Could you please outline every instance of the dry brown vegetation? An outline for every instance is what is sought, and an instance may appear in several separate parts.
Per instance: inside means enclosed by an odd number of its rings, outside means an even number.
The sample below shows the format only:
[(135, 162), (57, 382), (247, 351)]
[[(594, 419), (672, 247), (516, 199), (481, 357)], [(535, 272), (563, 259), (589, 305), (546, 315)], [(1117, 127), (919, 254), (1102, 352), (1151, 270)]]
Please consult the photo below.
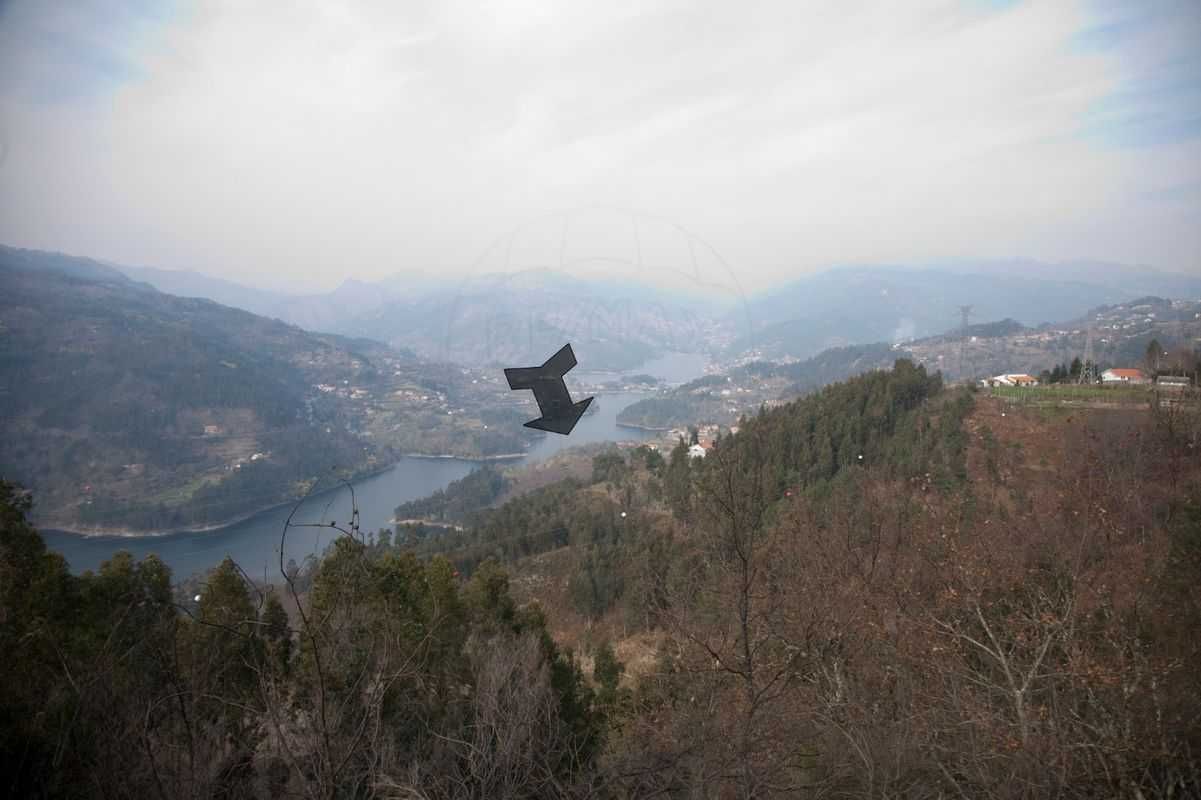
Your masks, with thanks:
[(481, 513), (466, 528), (414, 542), (363, 541), (353, 529), (305, 573), (285, 575), (287, 604), (262, 596), (228, 560), (207, 579), (196, 603), (170, 601), (169, 573), (156, 560), (115, 559), (97, 574), (73, 578), (23, 521), (28, 504), (2, 483), (0, 642), (14, 657), (11, 680), (0, 686), (3, 753), (15, 786), (57, 796), (89, 786), (116, 796), (849, 798), (1175, 798), (1201, 795), (1201, 458), (1201, 413), (1184, 403), (1158, 409), (1070, 410), (1008, 406), (995, 398), (943, 390), (941, 379), (903, 362), (750, 419), (696, 462), (680, 447), (667, 462), (645, 451), (597, 453), (588, 474), (541, 486)]
[(592, 621), (572, 609), (562, 590), (573, 559), (570, 547), (516, 563), (517, 583), (547, 608), (557, 637), (585, 649), (611, 637), (619, 654), (638, 661), (629, 707), (607, 751), (607, 766), (628, 796), (801, 796), (912, 797), (1183, 796), (1199, 792), (1196, 753), (1201, 741), (1201, 684), (1196, 673), (1201, 594), (1196, 581), (1201, 520), (1196, 504), (1201, 463), (1194, 451), (1197, 419), (1181, 414), (1169, 421), (1146, 410), (1053, 411), (1015, 407), (981, 396), (964, 422), (966, 481), (948, 492), (929, 475), (867, 468), (823, 493), (775, 500), (756, 447), (722, 450), (697, 489), (696, 514), (690, 521), (667, 518), (676, 560), (658, 576), (665, 600), (648, 629), (627, 637), (629, 617), (619, 607)]

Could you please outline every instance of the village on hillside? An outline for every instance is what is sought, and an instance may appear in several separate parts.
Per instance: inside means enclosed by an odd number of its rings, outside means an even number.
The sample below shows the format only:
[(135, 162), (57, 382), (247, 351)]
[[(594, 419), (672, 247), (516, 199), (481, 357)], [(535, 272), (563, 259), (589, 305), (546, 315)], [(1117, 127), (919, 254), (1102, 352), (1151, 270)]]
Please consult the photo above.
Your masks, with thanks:
[[(1067, 380), (1053, 372), (1060, 366), (1069, 374), (1074, 361), (1079, 360), (1082, 369), (1091, 345), (1095, 382), (1102, 385), (1149, 385), (1159, 377), (1194, 377), (1197, 354), (1201, 349), (1201, 301), (1171, 300), (1148, 297), (1122, 304), (1097, 308), (1081, 319), (1029, 328), (1016, 323), (988, 323), (894, 346), (895, 350), (907, 352), (929, 370), (939, 370), (951, 381), (969, 381), (985, 386), (1030, 386), (1052, 382), (1077, 382), (1078, 371)], [(1151, 343), (1156, 342), (1163, 348), (1151, 354)]]

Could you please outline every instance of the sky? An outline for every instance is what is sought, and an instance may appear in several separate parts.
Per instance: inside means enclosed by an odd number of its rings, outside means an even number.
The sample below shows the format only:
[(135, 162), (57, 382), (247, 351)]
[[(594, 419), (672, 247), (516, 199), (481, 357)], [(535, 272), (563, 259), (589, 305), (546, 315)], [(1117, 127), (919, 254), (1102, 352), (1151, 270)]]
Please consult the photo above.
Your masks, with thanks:
[(990, 2), (984, 0), (842, 0), (830, 3), (528, 0), (377, 2), (217, 2), (0, 0), (0, 242), (138, 265), (194, 270), (256, 286), (308, 292), (409, 271), (445, 276), (464, 275), (496, 262), (553, 265), (597, 255), (644, 266), (657, 226), (666, 240), (659, 264), (673, 264), (705, 249), (747, 289), (763, 288), (841, 263), (926, 263), (949, 258), (1099, 259), (1201, 273), (1201, 0)]

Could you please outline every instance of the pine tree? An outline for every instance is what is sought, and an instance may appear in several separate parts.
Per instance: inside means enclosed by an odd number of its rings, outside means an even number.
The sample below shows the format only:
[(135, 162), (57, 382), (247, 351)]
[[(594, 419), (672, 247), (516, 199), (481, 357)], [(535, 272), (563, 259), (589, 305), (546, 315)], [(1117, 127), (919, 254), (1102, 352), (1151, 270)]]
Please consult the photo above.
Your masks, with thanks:
[(611, 706), (616, 702), (619, 683), (624, 671), (624, 665), (618, 660), (614, 650), (609, 641), (604, 641), (597, 650), (594, 657), (593, 678), (599, 687), (597, 694), (598, 702), (604, 706)]

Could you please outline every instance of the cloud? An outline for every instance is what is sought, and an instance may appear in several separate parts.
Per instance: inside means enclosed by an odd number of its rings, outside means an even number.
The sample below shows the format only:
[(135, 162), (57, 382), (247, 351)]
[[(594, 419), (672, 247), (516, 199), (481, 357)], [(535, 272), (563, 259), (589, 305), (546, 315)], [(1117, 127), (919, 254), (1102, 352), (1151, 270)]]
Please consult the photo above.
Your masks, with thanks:
[(170, 267), (188, 267), (264, 285), (330, 286), (349, 276), (371, 278), (408, 268), (463, 269), (496, 235), (547, 210), (593, 203), (650, 210), (698, 232), (725, 254), (751, 288), (837, 262), (1027, 255), (1052, 259), (1092, 255), (1201, 272), (1197, 193), (1177, 189), (1201, 181), (1195, 41), (1200, 12), (1195, 3), (1128, 4), (919, 2), (700, 4), (671, 0), (603, 3), (463, 2), (330, 4), (312, 1), (282, 4), (215, 2), (152, 15), (136, 3), (108, 16), (100, 3), (67, 15), (55, 4), (16, 2), (0, 13), (0, 44), (49, 40), (55, 48), (21, 45), (0, 58), (0, 129), (9, 157), (0, 167), (0, 240)]
[(1096, 3), (1096, 23), (1077, 37), (1077, 43), (1082, 49), (1113, 53), (1123, 59), (1123, 71), (1115, 90), (1095, 104), (1085, 119), (1085, 134), (1102, 142), (1120, 146), (1143, 147), (1201, 138), (1201, 50), (1196, 46), (1201, 39), (1201, 11), (1195, 3), (1187, 0), (1150, 0), (1140, 4)]
[(10, 2), (0, 5), (0, 93), (19, 97), (31, 103), (51, 103), (81, 100), (139, 77), (136, 52), (173, 15), (174, 3), (149, 0), (118, 0), (114, 2), (84, 1), (69, 3)]

